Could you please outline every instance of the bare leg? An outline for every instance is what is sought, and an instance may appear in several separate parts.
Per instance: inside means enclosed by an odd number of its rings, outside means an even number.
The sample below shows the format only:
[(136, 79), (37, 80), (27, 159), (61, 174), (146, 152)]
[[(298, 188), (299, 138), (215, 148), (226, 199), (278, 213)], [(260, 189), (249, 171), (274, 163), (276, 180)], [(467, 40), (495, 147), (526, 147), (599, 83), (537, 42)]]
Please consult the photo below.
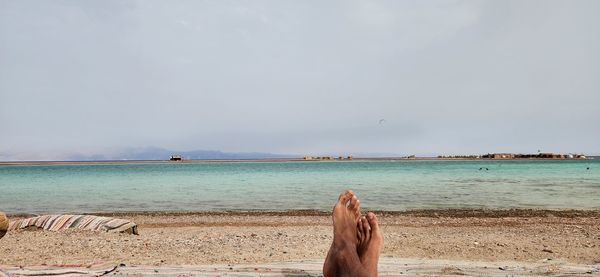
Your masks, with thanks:
[(339, 198), (333, 209), (333, 218), (334, 236), (332, 244), (328, 252), (323, 268), (323, 277), (352, 276), (369, 276), (369, 273), (361, 263), (360, 259), (357, 252), (358, 235), (357, 222), (357, 217), (360, 213), (358, 200), (352, 191), (348, 190), (340, 194)]
[(377, 276), (377, 269), (379, 257), (383, 246), (383, 237), (381, 233), (376, 215), (373, 213), (369, 212), (366, 217), (361, 217), (359, 223), (356, 225), (359, 232), (359, 242), (357, 247), (357, 251), (362, 264), (369, 273), (370, 276), (375, 277)]

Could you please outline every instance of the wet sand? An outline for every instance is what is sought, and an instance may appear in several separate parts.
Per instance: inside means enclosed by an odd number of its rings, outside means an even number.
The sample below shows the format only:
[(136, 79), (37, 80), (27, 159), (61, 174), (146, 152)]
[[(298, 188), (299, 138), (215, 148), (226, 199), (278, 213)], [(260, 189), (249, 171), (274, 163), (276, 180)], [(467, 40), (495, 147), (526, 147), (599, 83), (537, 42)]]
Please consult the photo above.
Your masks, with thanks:
[[(294, 212), (234, 212), (212, 213), (133, 213), (103, 214), (134, 220), (139, 226), (140, 236), (124, 234), (98, 233), (86, 231), (49, 232), (35, 231), (22, 231), (10, 232), (0, 240), (0, 264), (19, 266), (50, 264), (87, 264), (110, 261), (131, 265), (149, 265), (156, 266), (179, 265), (239, 264), (286, 262), (324, 259), (332, 238), (331, 218), (328, 213), (313, 211), (298, 211)], [(524, 210), (490, 211), (482, 210), (436, 210), (398, 213), (379, 213), (385, 241), (382, 256), (388, 258), (407, 258), (468, 261), (496, 262), (500, 261), (537, 262), (550, 260), (589, 265), (600, 263), (600, 211), (558, 211)], [(20, 218), (13, 215), (10, 220)]]

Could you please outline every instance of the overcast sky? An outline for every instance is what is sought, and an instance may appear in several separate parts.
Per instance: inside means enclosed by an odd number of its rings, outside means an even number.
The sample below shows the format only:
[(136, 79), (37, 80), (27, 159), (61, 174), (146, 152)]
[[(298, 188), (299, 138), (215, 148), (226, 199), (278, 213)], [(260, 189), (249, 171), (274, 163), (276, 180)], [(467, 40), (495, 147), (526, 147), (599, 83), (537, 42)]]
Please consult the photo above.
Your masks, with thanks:
[(0, 1), (0, 159), (59, 159), (71, 153), (105, 153), (127, 147), (153, 146), (179, 150), (203, 149), (236, 152), (263, 152), (301, 154), (378, 152), (404, 154), (433, 154), (546, 151), (599, 153), (600, 145), (600, 1), (319, 1), (107, 1)]

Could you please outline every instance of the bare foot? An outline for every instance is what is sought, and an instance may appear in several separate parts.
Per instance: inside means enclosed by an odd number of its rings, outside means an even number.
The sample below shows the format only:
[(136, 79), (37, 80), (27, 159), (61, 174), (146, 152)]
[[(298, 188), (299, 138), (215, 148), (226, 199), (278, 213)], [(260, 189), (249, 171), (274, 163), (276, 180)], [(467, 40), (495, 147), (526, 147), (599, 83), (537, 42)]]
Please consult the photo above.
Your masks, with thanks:
[(377, 275), (377, 267), (380, 254), (383, 244), (383, 237), (381, 233), (376, 215), (373, 213), (369, 212), (366, 217), (361, 217), (357, 225), (359, 241), (357, 245), (357, 251), (362, 264), (369, 273), (369, 276), (376, 277)]
[(8, 219), (4, 213), (0, 212), (0, 238), (1, 238), (5, 235), (7, 231), (9, 226), (9, 223)]
[(370, 240), (371, 231), (370, 230), (370, 226), (368, 226), (368, 222), (366, 218), (366, 217), (363, 216), (357, 221), (358, 237), (357, 252), (359, 256), (359, 258), (363, 256), (368, 248)]
[(357, 248), (358, 238), (357, 219), (360, 213), (359, 208), (359, 202), (357, 198), (350, 189), (341, 193), (338, 200), (333, 209), (333, 222), (334, 236), (333, 241), (326, 258), (323, 268), (324, 277), (345, 276), (368, 276), (368, 273), (363, 266), (358, 256)]
[(349, 210), (353, 211), (355, 218), (355, 222), (358, 222), (360, 219), (361, 214), (360, 213), (360, 201), (357, 197), (351, 190), (347, 190), (353, 195), (349, 202), (347, 206)]

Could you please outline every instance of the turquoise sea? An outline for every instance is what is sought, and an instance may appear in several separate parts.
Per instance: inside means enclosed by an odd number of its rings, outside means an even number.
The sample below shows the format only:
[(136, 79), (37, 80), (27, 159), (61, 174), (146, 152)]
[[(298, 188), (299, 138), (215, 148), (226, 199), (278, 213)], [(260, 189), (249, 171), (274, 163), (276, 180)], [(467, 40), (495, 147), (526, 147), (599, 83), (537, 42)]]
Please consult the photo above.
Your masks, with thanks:
[(487, 208), (600, 209), (600, 159), (590, 160), (535, 161), (450, 161), (428, 160), (396, 161), (284, 162), (238, 162), (196, 163), (61, 165), (15, 166), (0, 166), (0, 211), (10, 213), (98, 212), (107, 211), (210, 211), (233, 210), (293, 210), (306, 209), (329, 210), (340, 191), (347, 188), (353, 189), (361, 199), (361, 205), (366, 209), (397, 211), (413, 209), (468, 208)]

